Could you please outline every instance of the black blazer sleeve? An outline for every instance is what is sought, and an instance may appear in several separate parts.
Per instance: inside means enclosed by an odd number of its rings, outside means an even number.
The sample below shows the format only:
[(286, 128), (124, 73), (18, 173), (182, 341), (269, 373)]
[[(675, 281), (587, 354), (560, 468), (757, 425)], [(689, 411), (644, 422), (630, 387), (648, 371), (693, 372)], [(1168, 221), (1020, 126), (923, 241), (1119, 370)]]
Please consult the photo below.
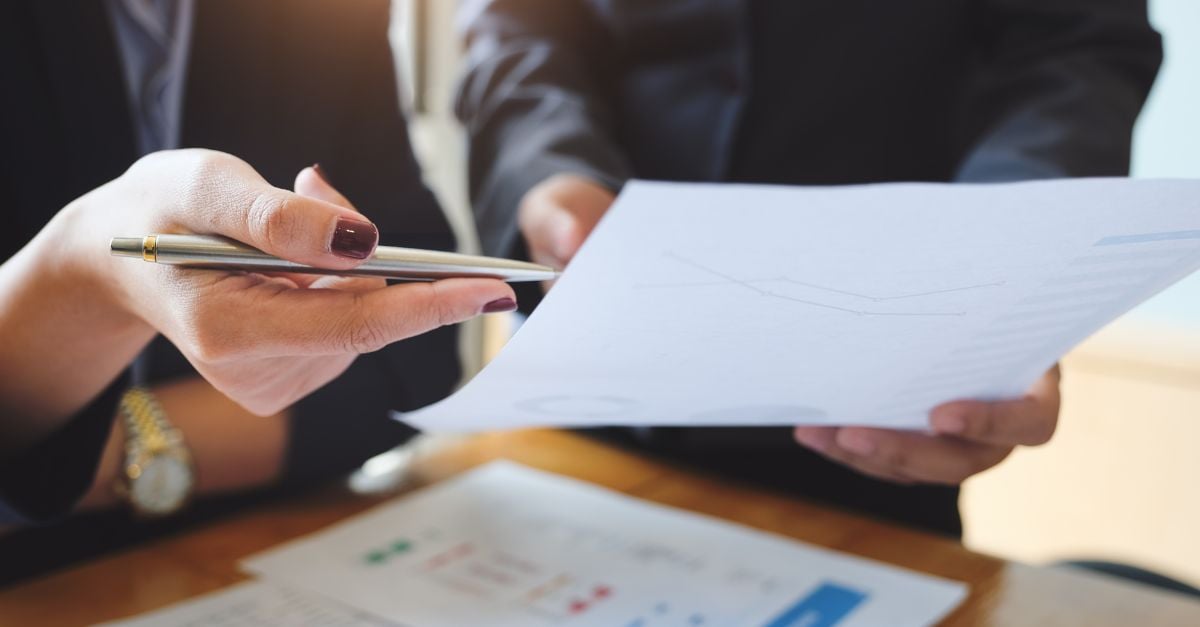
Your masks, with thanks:
[(92, 484), (100, 458), (114, 421), (120, 396), (129, 384), (127, 375), (122, 375), (60, 429), (38, 444), (12, 457), (0, 460), (0, 525), (48, 522), (68, 515)]
[(1133, 127), (1155, 78), (1162, 59), (1161, 39), (1148, 22), (1146, 0), (982, 0), (977, 21), (982, 41), (982, 72), (969, 107), (976, 142), (968, 151), (955, 178), (960, 181), (977, 182), (1075, 176), (1118, 176), (1128, 174)]
[(485, 253), (497, 255), (510, 254), (517, 239), (516, 209), (523, 195), (539, 182), (556, 173), (570, 172), (585, 175), (616, 190), (630, 175), (630, 168), (612, 136), (614, 121), (611, 103), (611, 49), (605, 46), (603, 29), (597, 27), (596, 17), (582, 0), (476, 0), (465, 3), (460, 13), (467, 49), (465, 76), (459, 89), (455, 112), (466, 125), (470, 144), (469, 171), (471, 195)]

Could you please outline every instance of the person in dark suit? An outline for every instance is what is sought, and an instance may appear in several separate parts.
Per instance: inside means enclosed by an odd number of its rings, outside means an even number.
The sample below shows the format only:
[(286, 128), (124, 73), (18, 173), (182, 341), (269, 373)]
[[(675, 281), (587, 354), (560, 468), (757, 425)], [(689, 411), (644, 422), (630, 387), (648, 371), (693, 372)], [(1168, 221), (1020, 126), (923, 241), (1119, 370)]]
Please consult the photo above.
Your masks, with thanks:
[[(879, 2), (864, 0), (467, 0), (460, 15), (469, 54), (456, 108), (470, 135), (470, 185), (485, 251), (565, 266), (628, 178), (818, 185), (903, 181), (992, 182), (1075, 176), (1118, 176), (1127, 174), (1132, 129), (1162, 60), (1161, 40), (1148, 23), (1145, 0), (1000, 0)], [(933, 411), (929, 435), (859, 428), (615, 430), (606, 435), (689, 464), (952, 535), (961, 534), (957, 484), (998, 463), (1016, 446), (1042, 444), (1054, 433), (1059, 408), (1057, 368), (1022, 399), (1005, 403), (951, 402)]]
[(0, 244), (0, 526), (10, 527), (0, 543), (0, 580), (53, 566), (73, 551), (111, 544), (114, 537), (142, 535), (125, 514), (54, 530), (18, 528), (63, 518), (78, 510), (125, 503), (143, 514), (175, 514), (191, 496), (225, 494), (282, 484), (297, 485), (344, 473), (413, 435), (413, 430), (390, 419), (388, 410), (417, 408), (449, 394), (459, 375), (454, 324), (485, 311), (515, 309), (512, 291), (498, 280), (461, 280), (389, 286), (382, 280), (185, 270), (109, 258), (108, 239), (163, 231), (224, 234), (292, 260), (337, 269), (351, 268), (370, 255), (377, 243), (452, 250), (454, 238), (413, 157), (400, 105), (387, 38), (387, 0), (301, 0), (246, 2), (239, 0), (13, 0), (0, 5), (0, 146), (0, 188), (7, 211)]

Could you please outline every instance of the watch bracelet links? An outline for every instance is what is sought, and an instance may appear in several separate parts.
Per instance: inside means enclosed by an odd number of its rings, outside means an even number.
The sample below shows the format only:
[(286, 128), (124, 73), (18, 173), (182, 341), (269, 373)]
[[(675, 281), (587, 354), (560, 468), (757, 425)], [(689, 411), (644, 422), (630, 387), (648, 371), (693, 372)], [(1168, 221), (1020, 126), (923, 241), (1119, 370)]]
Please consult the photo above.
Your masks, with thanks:
[(178, 433), (169, 423), (161, 406), (150, 391), (142, 387), (135, 387), (126, 391), (122, 397), (120, 405), (122, 413), (126, 420), (127, 439), (135, 438), (150, 453), (169, 449), (178, 439)]

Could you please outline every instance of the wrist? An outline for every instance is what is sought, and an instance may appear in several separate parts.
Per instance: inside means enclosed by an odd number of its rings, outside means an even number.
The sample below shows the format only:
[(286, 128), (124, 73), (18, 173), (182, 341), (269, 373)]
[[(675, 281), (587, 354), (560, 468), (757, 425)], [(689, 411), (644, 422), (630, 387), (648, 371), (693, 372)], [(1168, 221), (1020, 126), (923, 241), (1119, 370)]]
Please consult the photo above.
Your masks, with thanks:
[(95, 325), (116, 337), (137, 339), (142, 345), (149, 342), (156, 333), (152, 325), (141, 316), (131, 304), (132, 300), (122, 278), (142, 269), (127, 263), (122, 265), (108, 253), (109, 240), (115, 235), (89, 204), (89, 194), (62, 209), (47, 225), (31, 245), (45, 249), (36, 253), (38, 259), (48, 260), (46, 274), (54, 284), (69, 293), (79, 309), (86, 312)]

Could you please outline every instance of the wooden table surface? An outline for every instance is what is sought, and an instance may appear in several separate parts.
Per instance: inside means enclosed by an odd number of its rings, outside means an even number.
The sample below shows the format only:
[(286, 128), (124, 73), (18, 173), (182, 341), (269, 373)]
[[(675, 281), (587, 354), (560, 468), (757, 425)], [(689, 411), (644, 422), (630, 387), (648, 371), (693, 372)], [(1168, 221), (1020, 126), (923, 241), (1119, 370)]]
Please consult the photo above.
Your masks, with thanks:
[(314, 532), (407, 490), (440, 480), (500, 457), (587, 481), (651, 501), (719, 517), (802, 541), (969, 583), (970, 597), (945, 621), (945, 625), (1200, 625), (1200, 604), (1184, 597), (1063, 569), (1027, 566), (968, 551), (958, 543), (803, 502), (696, 476), (580, 437), (553, 431), (531, 431), (480, 436), (434, 447), (419, 454), (409, 466), (402, 487), (370, 496), (334, 489), (289, 502), (274, 503), (221, 522), (102, 559), (0, 592), (0, 625), (80, 625), (134, 615), (225, 587), (246, 578), (238, 569), (237, 560), (284, 541)]

